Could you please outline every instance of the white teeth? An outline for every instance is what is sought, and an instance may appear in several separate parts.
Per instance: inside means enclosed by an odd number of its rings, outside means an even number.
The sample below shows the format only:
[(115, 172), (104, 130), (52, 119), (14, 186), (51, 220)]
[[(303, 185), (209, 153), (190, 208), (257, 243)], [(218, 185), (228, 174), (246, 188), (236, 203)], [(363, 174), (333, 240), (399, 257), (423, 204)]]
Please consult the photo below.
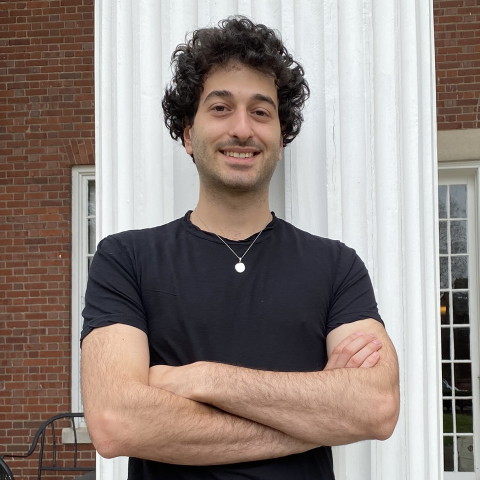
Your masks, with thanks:
[(254, 154), (253, 152), (246, 153), (232, 152), (227, 152), (226, 150), (225, 155), (233, 157), (242, 158), (249, 158), (255, 155)]

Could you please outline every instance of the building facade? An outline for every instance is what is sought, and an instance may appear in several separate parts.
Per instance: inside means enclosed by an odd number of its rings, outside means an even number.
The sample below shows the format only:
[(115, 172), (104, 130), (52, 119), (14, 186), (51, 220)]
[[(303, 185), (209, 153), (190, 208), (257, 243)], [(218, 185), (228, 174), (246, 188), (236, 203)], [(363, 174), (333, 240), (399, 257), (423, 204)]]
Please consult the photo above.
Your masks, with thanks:
[[(78, 168), (94, 171), (94, 0), (63, 1), (13, 1), (0, 3), (0, 313), (0, 453), (25, 453), (39, 425), (54, 414), (79, 410), (72, 403), (72, 276), (72, 233), (81, 221), (72, 210), (72, 172)], [(29, 460), (8, 460), (16, 479), (35, 479), (38, 461), (36, 456)], [(92, 445), (80, 445), (83, 462), (91, 465), (95, 458)]]

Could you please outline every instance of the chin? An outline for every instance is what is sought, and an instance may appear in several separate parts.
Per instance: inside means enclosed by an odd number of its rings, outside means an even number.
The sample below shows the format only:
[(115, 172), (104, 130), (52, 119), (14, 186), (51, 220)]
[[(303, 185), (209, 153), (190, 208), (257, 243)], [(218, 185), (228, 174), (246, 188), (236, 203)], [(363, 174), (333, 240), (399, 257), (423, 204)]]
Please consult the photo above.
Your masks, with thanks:
[(257, 178), (237, 178), (226, 178), (220, 179), (223, 187), (232, 191), (243, 192), (251, 192), (260, 190), (265, 187), (268, 183), (269, 179)]
[(240, 174), (237, 172), (211, 172), (207, 175), (202, 175), (205, 184), (216, 190), (221, 190), (233, 192), (244, 193), (260, 191), (267, 188), (273, 172), (269, 172), (268, 176), (265, 171), (264, 173), (259, 175), (259, 172), (241, 172)]

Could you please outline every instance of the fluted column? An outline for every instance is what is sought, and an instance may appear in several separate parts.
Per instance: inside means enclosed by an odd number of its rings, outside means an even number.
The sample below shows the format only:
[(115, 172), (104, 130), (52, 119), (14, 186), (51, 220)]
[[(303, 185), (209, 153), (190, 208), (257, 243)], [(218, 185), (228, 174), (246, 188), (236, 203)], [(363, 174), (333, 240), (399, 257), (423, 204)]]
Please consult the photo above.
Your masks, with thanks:
[[(357, 250), (369, 268), (381, 312), (398, 352), (401, 374), (402, 405), (399, 423), (393, 437), (385, 442), (366, 442), (334, 449), (337, 480), (433, 480), (441, 478), (440, 386), (437, 293), (436, 172), (432, 2), (418, 0), (192, 0), (96, 0), (96, 77), (97, 161), (99, 216), (98, 239), (117, 231), (161, 224), (180, 216), (197, 203), (198, 181), (195, 167), (180, 145), (173, 144), (164, 126), (161, 105), (162, 91), (171, 76), (169, 58), (176, 45), (184, 41), (185, 34), (200, 26), (211, 25), (229, 15), (241, 13), (280, 31), (290, 51), (304, 66), (312, 92), (301, 134), (284, 153), (284, 158), (273, 178), (270, 207), (281, 217), (312, 233), (340, 239)], [(103, 480), (122, 480), (126, 478), (126, 461), (98, 459), (98, 476)]]

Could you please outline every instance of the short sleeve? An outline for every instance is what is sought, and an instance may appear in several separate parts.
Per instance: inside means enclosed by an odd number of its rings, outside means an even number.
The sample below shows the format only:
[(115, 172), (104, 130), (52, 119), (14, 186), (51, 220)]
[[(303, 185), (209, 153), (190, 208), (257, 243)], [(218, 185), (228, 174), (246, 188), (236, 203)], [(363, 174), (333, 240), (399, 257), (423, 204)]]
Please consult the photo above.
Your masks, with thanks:
[(145, 312), (142, 303), (133, 261), (125, 246), (114, 236), (108, 236), (99, 243), (90, 268), (85, 297), (85, 307), (82, 313), (84, 320), (81, 341), (95, 328), (102, 327), (117, 323), (127, 324), (138, 328), (147, 333), (147, 324)]
[(339, 242), (339, 252), (333, 290), (333, 295), (329, 311), (327, 323), (327, 334), (334, 329), (341, 325), (363, 319), (372, 318), (384, 324), (379, 314), (372, 284), (366, 267), (363, 262), (354, 250)]

